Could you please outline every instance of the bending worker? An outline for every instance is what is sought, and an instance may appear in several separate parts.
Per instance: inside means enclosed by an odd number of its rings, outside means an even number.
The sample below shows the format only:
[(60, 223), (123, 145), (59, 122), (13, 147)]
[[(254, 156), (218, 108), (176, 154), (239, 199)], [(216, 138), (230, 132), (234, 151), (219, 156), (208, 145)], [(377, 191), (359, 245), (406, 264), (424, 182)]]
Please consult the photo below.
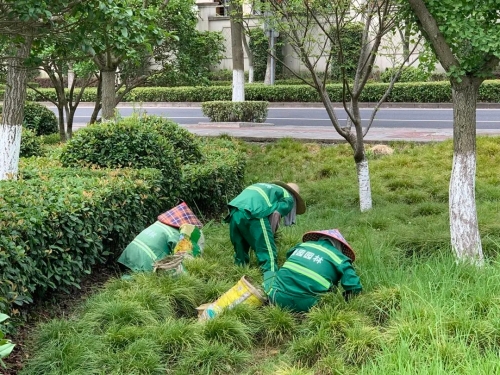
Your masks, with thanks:
[[(175, 249), (183, 235), (178, 228), (188, 225), (200, 229), (201, 242), (204, 241), (201, 231), (202, 224), (186, 204), (182, 203), (163, 213), (157, 217), (157, 221), (139, 233), (129, 245), (124, 250), (117, 261), (134, 271), (153, 271), (155, 263), (174, 253)], [(200, 255), (195, 252), (195, 256)]]
[(343, 295), (346, 300), (362, 291), (360, 280), (352, 265), (355, 259), (355, 252), (336, 228), (330, 230), (314, 231), (305, 233), (302, 242), (288, 251), (286, 261), (276, 274), (269, 287), (264, 286), (270, 302), (279, 306), (298, 312), (306, 312), (318, 302), (319, 298), (340, 283), (344, 290)]
[[(305, 203), (299, 193), (299, 188), (296, 184), (277, 181), (272, 183), (257, 183), (249, 186), (228, 204), (230, 212), (226, 220), (230, 225), (230, 237), (235, 253), (235, 263), (239, 265), (245, 265), (249, 263), (249, 253), (250, 247), (254, 249), (259, 266), (264, 275), (265, 280), (277, 270), (277, 253), (274, 236), (280, 218), (284, 217), (285, 226), (295, 223), (296, 214), (303, 214), (306, 209)], [(270, 226), (273, 220), (273, 227)]]

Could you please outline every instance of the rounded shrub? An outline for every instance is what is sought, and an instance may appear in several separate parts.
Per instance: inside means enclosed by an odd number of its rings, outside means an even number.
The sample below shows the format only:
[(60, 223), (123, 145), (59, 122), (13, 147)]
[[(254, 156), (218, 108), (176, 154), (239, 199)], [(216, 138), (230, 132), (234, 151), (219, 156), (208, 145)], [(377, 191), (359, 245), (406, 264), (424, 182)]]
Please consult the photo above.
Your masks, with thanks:
[(163, 117), (144, 115), (138, 118), (138, 121), (147, 127), (152, 127), (167, 141), (174, 147), (174, 149), (179, 156), (182, 162), (196, 162), (202, 160), (202, 154), (200, 148), (199, 138), (185, 129), (181, 127), (176, 123)]
[[(47, 135), (59, 132), (57, 118), (53, 112), (49, 109), (43, 105), (35, 102), (26, 102), (24, 107), (24, 111), (23, 126), (26, 128), (34, 131), (36, 135)], [(0, 104), (0, 118), (3, 109)]]
[(21, 137), (20, 154), (21, 157), (39, 156), (43, 156), (43, 151), (41, 145), (41, 141), (39, 137), (37, 137), (35, 133), (31, 130), (23, 128)]
[(30, 102), (25, 102), (24, 113), (23, 126), (34, 131), (38, 136), (43, 135), (47, 135), (59, 132), (57, 118), (53, 112), (45, 106), (38, 103)]
[(78, 131), (63, 149), (61, 156), (62, 165), (71, 167), (84, 166), (107, 168), (118, 168), (127, 167), (139, 169), (144, 168), (154, 168), (162, 170), (164, 174), (177, 178), (180, 176), (180, 167), (179, 158), (171, 144), (157, 131), (155, 126), (149, 126), (142, 123), (136, 118), (129, 118), (116, 122), (111, 122), (93, 125), (89, 126)]
[[(421, 69), (415, 67), (409, 66), (404, 69), (401, 73), (400, 78), (399, 76), (398, 82), (426, 82), (430, 78), (430, 74)], [(386, 83), (390, 82), (392, 77), (397, 73), (398, 68), (387, 68), (380, 76), (381, 81)]]

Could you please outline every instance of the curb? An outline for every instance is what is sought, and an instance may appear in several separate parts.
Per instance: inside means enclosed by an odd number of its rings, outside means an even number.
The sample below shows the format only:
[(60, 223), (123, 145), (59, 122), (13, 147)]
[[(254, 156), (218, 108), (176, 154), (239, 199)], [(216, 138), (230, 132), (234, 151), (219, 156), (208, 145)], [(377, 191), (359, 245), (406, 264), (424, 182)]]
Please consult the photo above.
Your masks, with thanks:
[[(117, 105), (117, 108), (135, 108), (139, 109), (147, 107), (170, 108), (200, 108), (202, 103), (200, 102), (122, 102)], [(384, 102), (380, 108), (436, 108), (449, 109), (453, 108), (453, 103), (424, 103), (402, 102)], [(324, 107), (323, 103), (311, 102), (269, 102), (268, 108), (322, 108)], [(478, 109), (500, 109), (500, 103), (491, 103), (481, 102), (476, 104)], [(360, 103), (360, 108), (374, 108), (377, 103), (365, 102)], [(92, 102), (81, 102), (78, 107), (85, 108), (93, 108), (95, 104)], [(334, 108), (343, 108), (343, 103), (336, 102), (332, 103)], [(39, 102), (39, 103), (49, 107), (56, 107), (50, 102)]]

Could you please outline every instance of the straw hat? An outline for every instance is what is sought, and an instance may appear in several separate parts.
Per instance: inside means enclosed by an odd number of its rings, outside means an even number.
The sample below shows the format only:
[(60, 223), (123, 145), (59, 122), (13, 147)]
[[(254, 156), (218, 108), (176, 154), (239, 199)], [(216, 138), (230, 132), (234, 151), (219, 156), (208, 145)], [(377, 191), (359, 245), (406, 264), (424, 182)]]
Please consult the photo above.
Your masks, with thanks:
[(325, 236), (340, 241), (343, 245), (341, 250), (343, 254), (350, 258), (354, 263), (355, 259), (355, 254), (352, 248), (339, 231), (338, 229), (329, 229), (331, 230), (311, 231), (304, 234), (302, 240), (303, 242), (312, 241), (316, 241)]
[(294, 183), (286, 183), (279, 181), (274, 181), (271, 183), (280, 186), (284, 188), (295, 197), (297, 207), (296, 208), (296, 213), (300, 215), (301, 214), (305, 213), (306, 209), (306, 207), (305, 203), (303, 199), (300, 195), (300, 190), (298, 185)]

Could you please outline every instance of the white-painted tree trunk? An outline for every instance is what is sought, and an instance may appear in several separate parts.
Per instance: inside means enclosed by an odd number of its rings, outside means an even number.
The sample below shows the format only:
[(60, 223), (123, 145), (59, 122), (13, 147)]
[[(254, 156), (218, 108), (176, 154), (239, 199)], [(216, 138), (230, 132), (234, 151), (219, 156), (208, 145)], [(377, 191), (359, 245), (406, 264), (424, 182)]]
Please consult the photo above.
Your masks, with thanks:
[(232, 95), (232, 101), (236, 102), (240, 102), (245, 101), (244, 85), (245, 81), (244, 71), (242, 70), (233, 70), (233, 74)]
[(0, 180), (14, 179), (17, 178), (19, 159), (20, 147), (21, 141), (22, 125), (18, 124), (16, 125), (0, 124)]
[(244, 91), (245, 78), (244, 75), (244, 55), (242, 38), (244, 37), (242, 30), (242, 24), (243, 12), (241, 3), (237, 1), (230, 1), (230, 16), (231, 38), (231, 46), (233, 70), (232, 95), (232, 101), (237, 102), (241, 102), (245, 100)]
[(17, 178), (21, 140), (22, 126), (24, 115), (24, 103), (26, 98), (27, 78), (27, 70), (24, 65), (25, 59), (29, 57), (30, 52), (33, 39), (32, 35), (26, 35), (23, 42), (13, 46), (9, 50), (13, 52), (15, 57), (7, 60), (7, 72), (3, 108), (0, 124), (0, 180), (13, 179)]
[(358, 182), (359, 190), (360, 208), (361, 212), (369, 211), (372, 207), (372, 200), (370, 178), (368, 160), (364, 159), (363, 161), (356, 163)]
[(73, 69), (71, 68), (73, 68), (72, 64), (69, 64), (68, 68), (67, 79), (67, 87), (69, 90), (72, 86), (75, 79), (75, 73)]
[(458, 259), (462, 261), (469, 261), (475, 264), (482, 265), (484, 261), (480, 236), (478, 226), (477, 212), (475, 198), (476, 154), (471, 152), (463, 154), (455, 153), (453, 159), (453, 165), (449, 193), (450, 230), (451, 234), (451, 243)]
[(272, 70), (271, 63), (271, 57), (268, 53), (266, 63), (266, 70), (264, 80), (264, 84), (266, 85), (270, 85), (271, 83), (271, 68)]
[(252, 64), (250, 67), (249, 65), (249, 77), (248, 81), (249, 83), (253, 83), (254, 81), (254, 68)]
[(464, 77), (460, 83), (452, 82), (452, 91), (454, 106), (454, 148), (453, 165), (449, 190), (449, 203), (450, 225), (451, 244), (458, 260), (478, 265), (482, 265), (484, 261), (478, 223), (475, 195), (476, 151), (476, 103), (481, 79)]

